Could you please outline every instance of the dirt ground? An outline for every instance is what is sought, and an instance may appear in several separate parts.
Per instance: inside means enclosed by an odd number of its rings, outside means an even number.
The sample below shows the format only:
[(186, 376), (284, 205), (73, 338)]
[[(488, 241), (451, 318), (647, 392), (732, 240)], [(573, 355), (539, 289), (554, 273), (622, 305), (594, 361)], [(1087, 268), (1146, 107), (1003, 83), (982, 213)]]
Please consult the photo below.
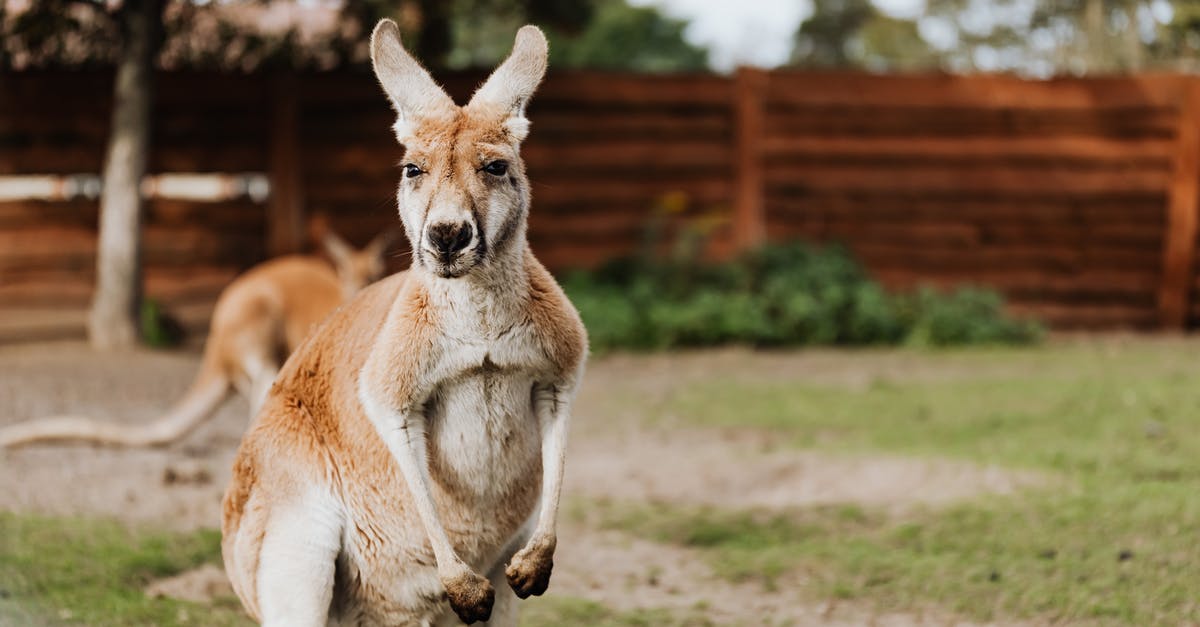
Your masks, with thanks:
[[(567, 496), (714, 505), (722, 507), (792, 508), (817, 504), (851, 503), (898, 509), (920, 504), (940, 504), (985, 493), (1009, 493), (1038, 479), (957, 462), (886, 457), (842, 457), (778, 449), (766, 434), (750, 431), (647, 428), (641, 418), (614, 414), (605, 397), (616, 383), (648, 398), (705, 373), (728, 372), (730, 377), (783, 377), (837, 382), (852, 386), (896, 373), (911, 377), (952, 377), (954, 372), (913, 372), (904, 354), (882, 353), (865, 372), (862, 360), (848, 360), (831, 351), (766, 355), (734, 350), (668, 356), (616, 356), (593, 361), (577, 406), (568, 461)], [(45, 513), (101, 515), (184, 530), (219, 526), (219, 504), (235, 448), (248, 418), (246, 401), (235, 397), (209, 422), (181, 443), (162, 450), (123, 450), (82, 446), (39, 446), (0, 453), (0, 509)], [(660, 608), (690, 610), (701, 604), (716, 623), (827, 625), (956, 625), (933, 612), (919, 615), (875, 614), (856, 607), (810, 603), (785, 581), (771, 592), (754, 582), (735, 584), (717, 576), (704, 561), (687, 549), (666, 546), (620, 532), (598, 530), (564, 517), (552, 592), (590, 599), (618, 609)], [(136, 422), (150, 421), (185, 389), (197, 366), (196, 352), (142, 352), (98, 357), (77, 342), (0, 347), (0, 425), (56, 413), (88, 414), (105, 420)], [(208, 569), (155, 585), (153, 593), (204, 599), (223, 587), (219, 570)]]

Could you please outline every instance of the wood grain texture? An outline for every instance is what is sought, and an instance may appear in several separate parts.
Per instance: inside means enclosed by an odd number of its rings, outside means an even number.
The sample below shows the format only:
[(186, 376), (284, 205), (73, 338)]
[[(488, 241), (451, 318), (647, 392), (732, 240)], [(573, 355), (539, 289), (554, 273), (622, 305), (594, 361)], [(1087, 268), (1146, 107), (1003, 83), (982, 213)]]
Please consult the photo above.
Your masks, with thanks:
[[(716, 258), (763, 241), (812, 240), (845, 244), (888, 286), (981, 284), (1003, 291), (1015, 311), (1040, 313), (1050, 324), (1071, 329), (1200, 325), (1200, 274), (1195, 266), (1200, 216), (1200, 79), (1171, 75), (1031, 81), (999, 76), (874, 76), (840, 72), (744, 71), (735, 76), (636, 76), (599, 72), (551, 73), (529, 109), (533, 132), (523, 148), (532, 185), (531, 244), (551, 270), (592, 266), (637, 249), (651, 221), (670, 203), (666, 237), (702, 220), (719, 222), (707, 252)], [(295, 230), (305, 214), (321, 213), (355, 245), (398, 223), (394, 198), (404, 152), (389, 130), (395, 117), (375, 81), (365, 72), (299, 73), (285, 90), (277, 77), (171, 72), (161, 74), (150, 167), (153, 172), (265, 172), (276, 181), (276, 196), (268, 206), (241, 199), (209, 203), (154, 198), (147, 203), (145, 240), (147, 281), (169, 307), (206, 291), (165, 287), (172, 281), (195, 286), (186, 276), (224, 277), (285, 248), (312, 248)], [(0, 173), (98, 173), (109, 126), (111, 73), (32, 72), (10, 75), (0, 106)], [(85, 302), (94, 278), (96, 202), (0, 201), (0, 313), (18, 303)], [(463, 102), (484, 77), (468, 72), (441, 77), (451, 95)], [(408, 262), (402, 245), (390, 261), (397, 270)], [(57, 98), (68, 81), (76, 98)]]

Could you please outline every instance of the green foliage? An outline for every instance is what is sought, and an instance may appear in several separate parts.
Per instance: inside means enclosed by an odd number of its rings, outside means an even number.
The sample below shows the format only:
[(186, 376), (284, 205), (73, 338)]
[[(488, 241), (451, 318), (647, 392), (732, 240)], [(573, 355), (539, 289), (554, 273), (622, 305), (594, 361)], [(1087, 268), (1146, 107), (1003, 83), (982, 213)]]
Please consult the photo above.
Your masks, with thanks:
[(180, 601), (148, 598), (142, 591), (149, 582), (207, 563), (220, 563), (220, 534), (212, 529), (183, 534), (131, 530), (114, 521), (48, 517), (0, 513), (0, 600), (0, 624), (8, 617), (19, 617), (17, 624), (42, 624), (54, 618), (56, 624), (109, 625), (198, 625), (215, 626), (248, 624), (234, 598), (208, 608)]
[(659, 73), (666, 72), (701, 71), (707, 68), (707, 51), (687, 42), (682, 36), (686, 23), (663, 16), (655, 7), (634, 7), (621, 0), (603, 0), (597, 2), (593, 19), (584, 30), (576, 35), (569, 35), (558, 29), (547, 29), (556, 68), (584, 68)]
[(1037, 325), (1029, 321), (1016, 320), (1006, 317), (1003, 311), (1003, 300), (996, 292), (976, 287), (965, 287), (944, 294), (925, 287), (913, 293), (901, 295), (894, 300), (903, 327), (907, 329), (906, 342), (917, 345), (939, 346), (990, 343), (1016, 344), (1027, 343), (1041, 335)]
[[(549, 40), (553, 68), (595, 69), (658, 73), (706, 70), (708, 52), (687, 42), (682, 36), (686, 23), (665, 16), (654, 7), (633, 7), (623, 0), (573, 0), (567, 3), (502, 1), (496, 0), (460, 0), (460, 3), (444, 3), (445, 11), (453, 26), (453, 45), (446, 57), (446, 65), (455, 68), (490, 67), (502, 59), (512, 47), (512, 33), (522, 24), (531, 21), (543, 28)], [(556, 17), (548, 8), (567, 14)]]
[(140, 328), (142, 339), (147, 346), (162, 348), (177, 346), (183, 341), (184, 331), (181, 325), (165, 311), (159, 303), (152, 299), (144, 299), (142, 303), (140, 314)]
[(830, 68), (848, 67), (853, 64), (853, 44), (861, 29), (880, 14), (868, 0), (815, 0), (813, 14), (801, 24), (796, 33), (792, 63), (805, 67)]
[(841, 248), (796, 244), (767, 247), (727, 263), (706, 265), (683, 258), (670, 261), (624, 260), (609, 264), (597, 271), (576, 273), (566, 278), (563, 285), (588, 326), (594, 351), (614, 348), (653, 349), (743, 343), (757, 346), (911, 344), (936, 346), (987, 343), (1027, 343), (1039, 338), (1039, 328), (1033, 323), (1009, 319), (1003, 312), (1001, 299), (993, 293), (971, 288), (946, 294), (929, 289), (893, 297), (868, 277), (862, 267)]

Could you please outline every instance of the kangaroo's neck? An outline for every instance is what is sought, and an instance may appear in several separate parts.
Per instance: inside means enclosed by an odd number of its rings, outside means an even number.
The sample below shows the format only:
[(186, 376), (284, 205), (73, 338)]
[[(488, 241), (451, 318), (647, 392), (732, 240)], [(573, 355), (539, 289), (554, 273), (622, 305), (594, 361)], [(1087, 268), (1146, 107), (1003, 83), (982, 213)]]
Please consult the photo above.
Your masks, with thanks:
[(485, 261), (460, 278), (443, 278), (424, 270), (418, 270), (427, 289), (431, 304), (451, 318), (469, 327), (478, 327), (484, 330), (492, 328), (506, 328), (523, 316), (527, 304), (529, 287), (528, 248), (522, 236), (504, 251), (496, 251)]

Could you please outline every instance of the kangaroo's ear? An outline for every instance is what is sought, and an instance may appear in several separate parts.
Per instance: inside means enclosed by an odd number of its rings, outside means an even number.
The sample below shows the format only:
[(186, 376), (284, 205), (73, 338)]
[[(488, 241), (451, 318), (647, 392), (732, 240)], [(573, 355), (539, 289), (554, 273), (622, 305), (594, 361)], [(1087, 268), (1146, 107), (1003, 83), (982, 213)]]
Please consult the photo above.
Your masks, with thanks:
[(455, 106), (453, 101), (431, 76), (404, 48), (401, 42), (399, 29), (395, 22), (389, 19), (382, 19), (372, 33), (370, 45), (372, 64), (375, 75), (397, 111), (398, 119), (394, 127), (397, 137), (402, 143), (413, 134), (416, 121), (421, 118), (442, 116), (452, 112)]
[(398, 236), (398, 229), (394, 228), (389, 228), (372, 239), (363, 250), (373, 257), (382, 257), (387, 250), (396, 240)]
[(547, 40), (540, 29), (532, 25), (526, 25), (518, 31), (513, 49), (510, 55), (475, 93), (469, 106), (481, 104), (498, 108), (508, 116), (504, 124), (519, 142), (528, 135), (529, 123), (524, 114), (526, 106), (546, 72), (548, 52)]
[(354, 252), (354, 248), (331, 230), (327, 230), (322, 237), (322, 245), (329, 256), (336, 266), (340, 268), (347, 265), (351, 262)]

